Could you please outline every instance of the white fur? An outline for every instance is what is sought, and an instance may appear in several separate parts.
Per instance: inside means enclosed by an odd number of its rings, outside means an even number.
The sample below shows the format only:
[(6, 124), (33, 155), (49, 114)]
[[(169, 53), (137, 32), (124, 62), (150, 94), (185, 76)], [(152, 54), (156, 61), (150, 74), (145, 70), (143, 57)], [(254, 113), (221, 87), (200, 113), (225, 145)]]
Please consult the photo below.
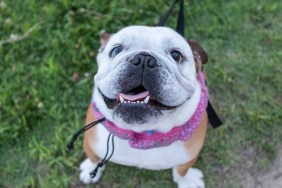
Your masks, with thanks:
[[(170, 58), (171, 61), (162, 62), (169, 66), (172, 71), (179, 72), (179, 74), (189, 80), (189, 79), (196, 80), (192, 77), (196, 75), (196, 73), (193, 56), (190, 46), (184, 38), (173, 30), (169, 28), (165, 27), (158, 27), (136, 26), (129, 26), (121, 30), (117, 33), (112, 35), (103, 52), (98, 54), (97, 59), (99, 69), (97, 74), (95, 80), (99, 80), (100, 78), (104, 78), (108, 73), (111, 70), (118, 66), (119, 58), (115, 61), (111, 60), (108, 55), (112, 48), (116, 44), (123, 44), (128, 51), (122, 53), (119, 55), (124, 55), (124, 53), (128, 53), (140, 51), (147, 51), (162, 55), (164, 57)], [(184, 64), (176, 65), (173, 61), (169, 54), (169, 50), (171, 50), (171, 48), (175, 48), (181, 51), (186, 57), (188, 61)]]
[[(145, 150), (139, 149), (135, 149), (129, 146), (128, 141), (120, 139), (117, 137), (115, 137), (114, 140), (115, 151), (110, 161), (120, 164), (128, 166), (134, 166), (147, 169), (154, 170), (168, 169), (173, 167), (177, 165), (186, 163), (191, 160), (187, 152), (184, 148), (184, 143), (179, 141), (175, 142), (169, 146), (156, 148)], [(101, 158), (105, 157), (106, 150), (107, 138), (109, 133), (103, 126), (102, 124), (97, 125), (97, 130), (96, 134), (97, 138), (97, 144), (91, 146), (93, 151)]]
[(172, 171), (173, 175), (173, 179), (176, 184), (177, 182), (178, 188), (204, 188), (205, 186), (203, 179), (203, 173), (198, 169), (194, 168), (190, 168), (187, 172), (183, 177), (179, 175), (176, 169), (176, 167), (174, 167)]
[[(97, 59), (99, 68), (97, 73), (94, 78), (95, 86), (93, 98), (98, 108), (105, 116), (108, 120), (113, 121), (121, 128), (131, 130), (135, 132), (141, 132), (147, 130), (157, 130), (161, 132), (167, 132), (175, 126), (182, 124), (190, 118), (196, 108), (200, 98), (200, 86), (196, 77), (195, 63), (191, 49), (186, 40), (181, 36), (170, 28), (161, 27), (131, 26), (123, 29), (112, 36), (102, 52), (98, 54)], [(174, 110), (162, 111), (163, 116), (161, 116), (157, 119), (152, 119), (145, 125), (140, 126), (126, 124), (123, 120), (118, 117), (113, 118), (113, 111), (107, 108), (98, 89), (98, 88), (108, 97), (114, 99), (116, 98), (119, 92), (116, 87), (118, 77), (123, 76), (119, 74), (124, 70), (128, 58), (142, 51), (148, 52), (156, 57), (161, 67), (166, 70), (171, 82), (165, 83), (169, 85), (164, 86), (164, 88), (171, 88), (170, 98), (173, 98), (171, 106), (177, 106), (181, 104), (181, 106)], [(184, 61), (185, 62), (177, 63), (171, 58), (170, 51), (177, 48), (185, 56)], [(124, 50), (114, 58), (108, 57), (112, 47), (118, 44), (122, 44)]]
[(102, 172), (104, 171), (105, 167), (105, 166), (102, 167), (98, 170), (95, 178), (91, 178), (90, 176), (90, 172), (92, 172), (95, 168), (97, 165), (97, 163), (95, 163), (91, 162), (89, 158), (86, 158), (80, 165), (80, 181), (84, 183), (85, 184), (95, 183), (99, 181), (100, 180), (102, 176)]

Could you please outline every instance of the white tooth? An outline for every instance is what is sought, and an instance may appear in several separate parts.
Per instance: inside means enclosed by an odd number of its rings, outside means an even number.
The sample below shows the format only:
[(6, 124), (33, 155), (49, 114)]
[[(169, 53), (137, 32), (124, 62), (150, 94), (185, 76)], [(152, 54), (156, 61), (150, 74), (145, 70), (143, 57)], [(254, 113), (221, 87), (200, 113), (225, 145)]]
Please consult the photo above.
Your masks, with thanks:
[(150, 97), (148, 96), (147, 96), (144, 101), (146, 103), (148, 103)]
[(124, 100), (122, 96), (119, 96), (119, 98), (122, 104), (124, 101)]
[(141, 103), (144, 103), (144, 101), (141, 101)]
[(137, 103), (140, 103), (140, 101), (137, 101)]

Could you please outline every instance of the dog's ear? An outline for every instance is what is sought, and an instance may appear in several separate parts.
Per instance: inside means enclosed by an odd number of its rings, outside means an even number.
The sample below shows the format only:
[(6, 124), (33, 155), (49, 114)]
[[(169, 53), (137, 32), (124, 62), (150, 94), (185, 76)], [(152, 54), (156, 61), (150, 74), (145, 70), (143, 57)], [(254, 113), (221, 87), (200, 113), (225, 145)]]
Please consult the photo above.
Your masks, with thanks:
[(196, 63), (196, 68), (197, 72), (201, 70), (202, 70), (202, 64), (203, 64), (207, 63), (208, 59), (208, 56), (204, 49), (202, 48), (197, 40), (193, 39), (190, 39), (186, 42), (188, 42), (192, 50), (193, 56)]
[(100, 49), (103, 49), (109, 40), (111, 36), (112, 35), (108, 33), (104, 30), (102, 30), (102, 32), (101, 30), (99, 34), (100, 38), (100, 45), (101, 45)]
[(203, 64), (207, 63), (208, 59), (208, 56), (204, 49), (202, 48), (197, 40), (193, 39), (189, 39), (188, 42), (192, 50), (194, 57), (195, 59), (195, 56), (199, 56)]

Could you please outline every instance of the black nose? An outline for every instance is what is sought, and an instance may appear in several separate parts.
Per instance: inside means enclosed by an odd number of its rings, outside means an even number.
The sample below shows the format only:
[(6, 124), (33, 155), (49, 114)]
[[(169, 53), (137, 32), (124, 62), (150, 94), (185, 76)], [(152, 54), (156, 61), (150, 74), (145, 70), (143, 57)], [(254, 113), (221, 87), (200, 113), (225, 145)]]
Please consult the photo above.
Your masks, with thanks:
[(150, 68), (154, 68), (157, 64), (156, 59), (152, 56), (146, 53), (140, 53), (142, 54), (137, 54), (130, 62), (135, 65), (137, 66), (141, 64), (144, 64), (144, 66), (148, 66)]

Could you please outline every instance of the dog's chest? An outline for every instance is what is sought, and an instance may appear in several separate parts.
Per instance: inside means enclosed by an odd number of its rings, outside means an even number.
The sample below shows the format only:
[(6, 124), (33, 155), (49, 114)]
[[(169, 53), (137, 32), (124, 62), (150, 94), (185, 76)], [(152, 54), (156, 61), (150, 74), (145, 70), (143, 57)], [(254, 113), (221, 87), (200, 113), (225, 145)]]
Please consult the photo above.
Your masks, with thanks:
[[(141, 168), (149, 169), (154, 170), (166, 169), (174, 167), (174, 166), (186, 163), (191, 160), (188, 153), (188, 150), (184, 147), (184, 143), (179, 141), (175, 142), (169, 146), (150, 149), (145, 150), (139, 149), (135, 149), (129, 146), (128, 141), (120, 139), (116, 136), (114, 139), (114, 153), (110, 161), (120, 164), (130, 166), (135, 166)], [(100, 123), (97, 127), (96, 137), (97, 135), (97, 143), (91, 147), (100, 158), (104, 158), (107, 150), (107, 140), (109, 133)]]

